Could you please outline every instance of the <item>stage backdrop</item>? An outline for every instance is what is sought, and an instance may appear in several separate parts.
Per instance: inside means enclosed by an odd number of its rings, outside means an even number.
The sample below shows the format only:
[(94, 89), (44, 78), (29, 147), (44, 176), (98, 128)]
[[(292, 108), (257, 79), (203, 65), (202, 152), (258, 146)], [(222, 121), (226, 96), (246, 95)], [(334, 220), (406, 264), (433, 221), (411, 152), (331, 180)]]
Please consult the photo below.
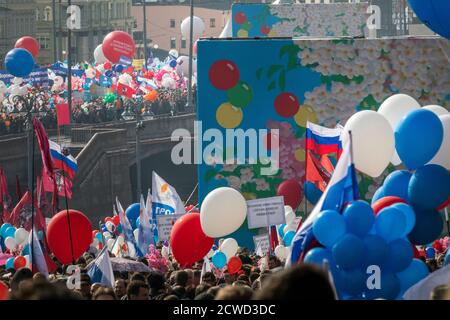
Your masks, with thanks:
[(345, 3), (329, 4), (291, 4), (287, 5), (253, 4), (235, 3), (232, 7), (232, 25), (233, 37), (245, 38), (262, 37), (300, 37), (304, 36), (325, 37), (365, 37), (366, 27), (368, 3), (349, 4)]
[[(360, 110), (376, 110), (385, 99), (396, 93), (410, 94), (423, 105), (436, 104), (450, 108), (450, 42), (439, 38), (421, 38), (423, 39), (355, 40), (294, 40), (272, 39), (248, 40), (200, 40), (198, 46), (198, 116), (204, 130), (216, 128), (224, 132), (223, 125), (245, 129), (279, 129), (280, 172), (274, 176), (262, 176), (259, 165), (214, 164), (208, 165), (204, 163), (199, 166), (199, 202), (212, 190), (222, 185), (239, 189), (247, 199), (275, 196), (278, 185), (284, 180), (295, 179), (303, 183), (305, 154), (304, 147), (305, 124), (307, 120), (332, 128), (338, 123), (344, 124), (351, 115)], [(389, 171), (375, 180), (358, 173), (359, 185), (363, 199), (370, 199)], [(246, 224), (234, 235), (241, 245), (252, 246), (251, 235), (265, 230), (248, 230)], [(292, 117), (286, 108), (277, 104), (281, 97), (288, 97), (293, 101), (298, 100), (299, 109)], [(217, 82), (226, 87), (228, 81), (236, 81), (237, 70), (240, 83), (231, 90), (217, 89)], [(235, 108), (228, 105), (229, 101), (244, 108)], [(229, 69), (234, 63), (238, 70)], [(298, 212), (304, 210), (301, 203)], [(295, 111), (297, 106), (288, 106)]]

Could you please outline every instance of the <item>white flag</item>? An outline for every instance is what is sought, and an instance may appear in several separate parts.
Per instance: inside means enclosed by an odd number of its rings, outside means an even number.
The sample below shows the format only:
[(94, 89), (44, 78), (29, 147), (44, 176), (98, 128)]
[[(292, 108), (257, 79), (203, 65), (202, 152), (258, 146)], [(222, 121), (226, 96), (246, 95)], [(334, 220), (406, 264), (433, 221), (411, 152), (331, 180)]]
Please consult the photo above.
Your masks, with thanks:
[(153, 171), (152, 177), (153, 209), (153, 218), (155, 219), (156, 215), (173, 214), (185, 214), (185, 208), (183, 203), (175, 188), (170, 185), (155, 172)]

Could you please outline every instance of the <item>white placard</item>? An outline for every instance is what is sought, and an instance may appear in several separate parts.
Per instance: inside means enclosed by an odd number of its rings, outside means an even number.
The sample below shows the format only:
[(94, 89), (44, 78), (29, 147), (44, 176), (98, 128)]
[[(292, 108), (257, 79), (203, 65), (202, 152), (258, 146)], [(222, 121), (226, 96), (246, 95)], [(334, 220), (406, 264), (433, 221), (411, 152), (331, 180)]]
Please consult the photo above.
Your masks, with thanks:
[(158, 239), (160, 241), (162, 241), (169, 240), (172, 228), (175, 222), (185, 214), (171, 214), (169, 215), (157, 215), (156, 217), (157, 221)]
[(263, 234), (261, 235), (257, 235), (253, 236), (253, 239), (255, 247), (255, 253), (259, 256), (261, 257), (267, 255), (269, 251), (270, 247), (270, 241), (269, 234)]
[(285, 224), (285, 219), (284, 200), (282, 196), (275, 197), (267, 198), (251, 200), (247, 201), (248, 211), (247, 209), (248, 228), (252, 229), (271, 226), (276, 225)]

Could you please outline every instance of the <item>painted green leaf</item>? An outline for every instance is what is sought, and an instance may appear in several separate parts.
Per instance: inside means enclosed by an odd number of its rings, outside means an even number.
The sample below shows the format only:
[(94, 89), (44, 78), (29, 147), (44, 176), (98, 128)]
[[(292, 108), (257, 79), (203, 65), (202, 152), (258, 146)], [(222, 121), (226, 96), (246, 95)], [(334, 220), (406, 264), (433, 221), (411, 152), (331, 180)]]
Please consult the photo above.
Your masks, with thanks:
[(283, 69), (283, 66), (281, 65), (271, 65), (268, 70), (267, 72), (267, 76), (270, 77), (271, 77), (277, 72)]
[(218, 172), (215, 170), (211, 169), (207, 171), (206, 172), (204, 178), (206, 182), (210, 181), (211, 179), (215, 177)]
[(281, 91), (284, 91), (285, 90), (286, 80), (286, 74), (284, 70), (283, 69), (280, 73), (279, 78), (279, 87)]

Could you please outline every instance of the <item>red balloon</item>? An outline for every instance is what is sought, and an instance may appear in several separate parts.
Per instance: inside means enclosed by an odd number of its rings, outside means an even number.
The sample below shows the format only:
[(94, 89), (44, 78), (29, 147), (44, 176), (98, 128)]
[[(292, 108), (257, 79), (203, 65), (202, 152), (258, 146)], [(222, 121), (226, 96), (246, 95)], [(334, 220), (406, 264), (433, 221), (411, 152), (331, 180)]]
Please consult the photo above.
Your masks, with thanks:
[(234, 18), (234, 19), (237, 24), (242, 24), (246, 22), (247, 21), (247, 17), (246, 17), (245, 13), (241, 12), (237, 12)]
[(104, 220), (105, 224), (109, 221), (111, 221), (111, 223), (113, 218), (111, 217), (106, 217)]
[(229, 274), (234, 274), (236, 273), (240, 270), (242, 266), (242, 262), (239, 257), (235, 256), (234, 256), (230, 258), (227, 264), (227, 269)]
[(295, 210), (300, 204), (303, 197), (302, 192), (302, 188), (299, 182), (295, 180), (291, 179), (292, 180), (287, 180), (283, 182), (278, 186), (277, 193), (278, 196), (283, 196), (285, 205), (289, 205), (290, 206)]
[(9, 295), (9, 289), (7, 285), (2, 281), (0, 281), (0, 300), (7, 300)]
[(201, 227), (200, 218), (200, 213), (189, 213), (178, 219), (175, 223), (172, 229), (170, 239), (170, 245), (175, 258), (181, 266), (189, 266), (205, 257), (211, 248), (215, 240), (205, 235)]
[(392, 196), (388, 196), (382, 198), (377, 201), (372, 205), (372, 209), (374, 210), (375, 215), (376, 215), (383, 209), (397, 203), (403, 203), (407, 204), (407, 202), (403, 199), (399, 197)]
[(103, 66), (105, 70), (111, 70), (112, 68), (112, 64), (109, 62), (105, 62)]
[(113, 225), (118, 226), (120, 223), (120, 216), (117, 215), (115, 216), (110, 220), (115, 224)]
[(209, 78), (213, 86), (220, 90), (228, 90), (236, 86), (239, 80), (240, 76), (240, 72), (236, 64), (229, 60), (219, 60), (214, 63), (209, 70)]
[(102, 44), (102, 48), (104, 55), (107, 59), (113, 63), (118, 63), (121, 57), (123, 56), (131, 59), (134, 55), (135, 51), (135, 43), (132, 37), (128, 33), (121, 31), (113, 31), (107, 35), (104, 39)]
[(298, 99), (294, 94), (287, 92), (283, 93), (282, 93), (276, 97), (274, 104), (277, 113), (281, 116), (287, 118), (294, 116), (298, 111), (300, 106)]
[[(76, 210), (69, 210), (68, 215), (66, 210), (64, 210), (55, 215), (50, 222), (47, 229), (47, 241), (50, 249), (59, 261), (64, 264), (71, 264), (73, 260), (77, 260), (89, 247), (92, 241), (92, 226), (88, 218), (82, 213)], [(70, 223), (70, 231), (69, 228), (69, 221)]]
[(22, 256), (16, 256), (14, 260), (14, 269), (17, 270), (26, 266), (26, 258)]
[(19, 39), (18, 39), (16, 43), (15, 44), (15, 48), (22, 48), (30, 52), (35, 59), (38, 56), (40, 48), (39, 42), (34, 38), (29, 36), (25, 36)]
[(261, 33), (265, 35), (268, 35), (270, 32), (271, 31), (269, 26), (267, 25), (263, 25), (261, 28)]
[(95, 237), (95, 235), (100, 231), (97, 230), (93, 230), (92, 232), (92, 236)]

